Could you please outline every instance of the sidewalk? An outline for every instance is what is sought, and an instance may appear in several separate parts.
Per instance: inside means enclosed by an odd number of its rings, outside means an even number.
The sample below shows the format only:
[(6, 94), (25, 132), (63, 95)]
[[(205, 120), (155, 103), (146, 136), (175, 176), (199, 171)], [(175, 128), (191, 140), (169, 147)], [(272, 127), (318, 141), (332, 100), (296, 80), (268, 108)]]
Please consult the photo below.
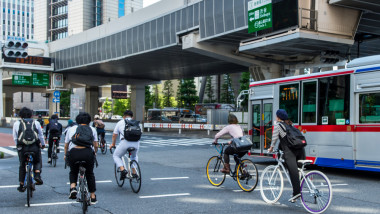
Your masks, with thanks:
[(0, 133), (0, 147), (15, 146), (15, 144), (13, 140), (13, 138), (11, 134), (4, 133)]

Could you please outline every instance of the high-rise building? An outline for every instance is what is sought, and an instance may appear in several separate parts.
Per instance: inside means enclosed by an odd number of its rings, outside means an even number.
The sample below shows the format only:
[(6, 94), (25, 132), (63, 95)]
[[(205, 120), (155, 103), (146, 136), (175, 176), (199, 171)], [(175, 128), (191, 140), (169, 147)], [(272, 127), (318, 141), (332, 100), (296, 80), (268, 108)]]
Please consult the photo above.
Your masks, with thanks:
[(119, 14), (123, 11), (118, 10), (122, 1), (127, 15), (133, 6), (135, 10), (142, 8), (142, 0), (34, 0), (35, 2), (35, 15), (36, 13), (35, 22), (36, 23), (35, 30), (35, 39), (41, 41), (52, 41), (60, 39), (82, 32), (86, 30), (109, 22), (119, 18)]
[(143, 8), (143, 0), (118, 0), (119, 2), (119, 14), (118, 12), (119, 17), (121, 17), (132, 13), (142, 8)]
[(34, 4), (33, 0), (19, 0), (15, 1), (15, 0), (9, 1), (4, 0), (0, 3), (2, 8), (0, 11), (1, 22), (0, 27), (1, 31), (2, 39), (5, 40), (7, 36), (11, 36), (22, 37), (28, 39), (34, 39)]

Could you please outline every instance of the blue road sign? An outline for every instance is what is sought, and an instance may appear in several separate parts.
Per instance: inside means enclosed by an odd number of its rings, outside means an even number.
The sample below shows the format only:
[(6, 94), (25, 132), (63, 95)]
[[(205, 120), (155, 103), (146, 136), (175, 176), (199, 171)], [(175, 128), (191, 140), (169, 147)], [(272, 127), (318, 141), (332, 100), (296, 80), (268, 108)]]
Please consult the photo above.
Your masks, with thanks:
[(61, 94), (60, 91), (54, 91), (53, 95), (55, 96), (53, 97), (59, 98)]
[(59, 103), (60, 102), (60, 98), (59, 97), (55, 97), (54, 99), (53, 97), (53, 103)]

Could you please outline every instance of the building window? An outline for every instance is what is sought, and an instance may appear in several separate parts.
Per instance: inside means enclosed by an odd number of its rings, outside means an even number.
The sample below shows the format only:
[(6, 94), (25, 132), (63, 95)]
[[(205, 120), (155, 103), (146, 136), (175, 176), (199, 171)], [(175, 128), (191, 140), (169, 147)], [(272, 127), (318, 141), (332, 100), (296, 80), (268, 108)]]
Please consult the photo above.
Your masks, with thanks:
[(370, 93), (368, 94), (360, 94), (359, 97), (359, 122), (362, 123), (380, 123), (380, 93)]
[(279, 108), (287, 111), (289, 119), (294, 123), (297, 124), (298, 122), (298, 111), (299, 113), (298, 106), (299, 88), (299, 84), (297, 83), (298, 84), (281, 85), (280, 88), (280, 94)]
[(316, 117), (317, 117), (316, 113), (317, 93), (317, 83), (318, 82), (315, 81), (311, 82), (304, 82), (303, 84), (302, 91), (302, 123), (316, 123)]

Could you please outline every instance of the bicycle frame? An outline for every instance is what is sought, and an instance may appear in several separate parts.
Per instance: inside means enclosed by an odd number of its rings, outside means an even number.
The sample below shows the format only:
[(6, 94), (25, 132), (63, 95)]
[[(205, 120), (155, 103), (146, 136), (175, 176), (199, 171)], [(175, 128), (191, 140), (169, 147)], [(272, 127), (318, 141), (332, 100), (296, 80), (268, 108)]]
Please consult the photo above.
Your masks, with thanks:
[[(25, 167), (26, 167), (26, 172), (28, 172), (29, 168), (30, 169), (32, 178), (32, 184), (34, 184), (35, 183), (34, 178), (33, 159), (32, 155), (29, 155), (26, 161), (27, 161), (27, 163)], [(26, 174), (24, 181), (24, 187), (27, 187), (27, 173)]]
[[(220, 143), (222, 144), (219, 144), (215, 145), (215, 148), (219, 154), (219, 156), (222, 160), (223, 159), (224, 149), (225, 146), (230, 144)], [(228, 174), (232, 177), (235, 177), (237, 169), (237, 168), (241, 162), (241, 158), (238, 157), (237, 154), (234, 154), (234, 159), (236, 162), (234, 171), (231, 170), (230, 174)], [(214, 171), (218, 168), (219, 168), (219, 164), (222, 162), (219, 162), (218, 165), (215, 166)], [(219, 145), (221, 146), (221, 149), (220, 150), (216, 147)]]
[[(123, 156), (122, 157), (123, 164), (125, 164), (126, 162), (127, 166), (124, 166), (125, 170), (126, 168), (128, 172), (128, 176), (131, 177), (132, 177), (132, 174), (130, 165), (130, 161), (129, 154), (130, 156), (129, 152), (128, 155), (126, 154)], [(128, 161), (125, 161), (126, 160)]]

